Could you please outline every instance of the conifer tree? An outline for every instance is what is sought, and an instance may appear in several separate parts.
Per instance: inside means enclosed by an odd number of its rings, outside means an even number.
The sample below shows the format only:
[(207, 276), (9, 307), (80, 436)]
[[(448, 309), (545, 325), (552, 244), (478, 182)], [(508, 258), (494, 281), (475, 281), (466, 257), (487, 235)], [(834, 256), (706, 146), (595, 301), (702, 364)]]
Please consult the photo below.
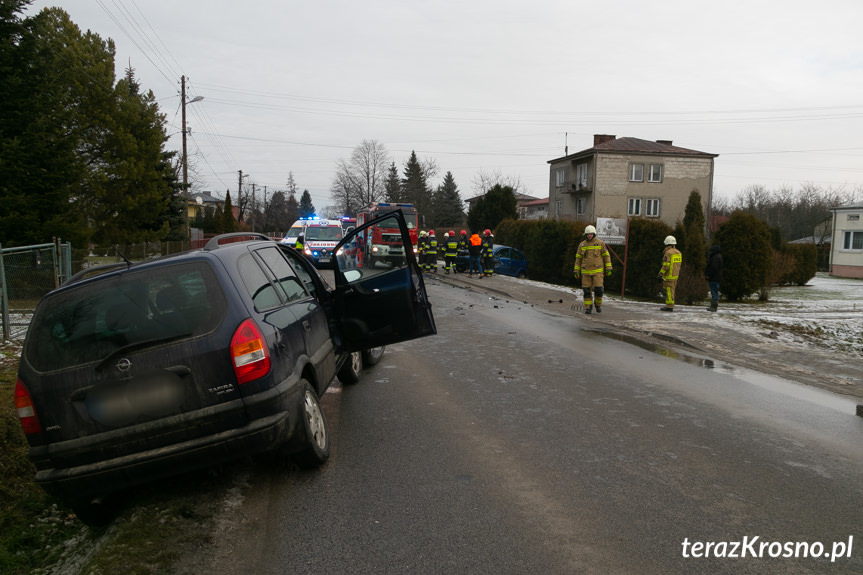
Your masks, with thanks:
[(226, 193), (224, 205), (224, 210), (222, 215), (223, 219), (222, 228), (225, 233), (229, 233), (235, 231), (235, 222), (233, 214), (233, 206), (229, 189)]
[(401, 185), (403, 202), (410, 203), (415, 206), (422, 221), (430, 216), (432, 207), (431, 192), (428, 187), (425, 174), (417, 158), (416, 154), (413, 150), (411, 155), (405, 165)]
[(461, 226), (464, 220), (464, 213), (462, 207), (462, 201), (458, 189), (451, 172), (447, 172), (442, 183), (437, 189), (433, 197), (433, 203), (434, 225), (448, 227)]
[(305, 218), (310, 217), (315, 215), (315, 207), (312, 202), (311, 195), (307, 189), (302, 192), (299, 204), (299, 216)]

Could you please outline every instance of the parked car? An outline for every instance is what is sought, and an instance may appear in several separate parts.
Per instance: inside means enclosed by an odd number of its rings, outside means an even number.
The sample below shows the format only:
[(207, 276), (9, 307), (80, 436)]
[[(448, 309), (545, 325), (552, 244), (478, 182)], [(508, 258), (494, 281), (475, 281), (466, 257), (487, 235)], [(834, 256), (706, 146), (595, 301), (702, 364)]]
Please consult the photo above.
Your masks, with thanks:
[[(522, 252), (518, 249), (503, 245), (495, 245), (493, 251), (495, 263), (494, 266), (494, 273), (511, 276), (523, 279), (527, 277), (528, 270), (526, 258)], [(457, 258), (456, 263), (456, 269), (460, 272), (466, 272), (469, 268), (469, 258), (466, 252), (461, 252)]]
[[(332, 289), (311, 264), (293, 248), (261, 236), (238, 233), (214, 237), (203, 249), (140, 263), (126, 263), (87, 269), (38, 303), (23, 348), (14, 397), (39, 485), (68, 502), (84, 522), (97, 523), (105, 519), (98, 498), (137, 484), (261, 452), (288, 453), (300, 467), (314, 467), (328, 460), (330, 439), (319, 399), (336, 375), (345, 383), (357, 382), (364, 363), (377, 363), (387, 344), (433, 334), (436, 329), (420, 271), (412, 255), (393, 268), (365, 274), (336, 266)], [(411, 240), (402, 214), (389, 214), (390, 224), (400, 228), (407, 246)]]

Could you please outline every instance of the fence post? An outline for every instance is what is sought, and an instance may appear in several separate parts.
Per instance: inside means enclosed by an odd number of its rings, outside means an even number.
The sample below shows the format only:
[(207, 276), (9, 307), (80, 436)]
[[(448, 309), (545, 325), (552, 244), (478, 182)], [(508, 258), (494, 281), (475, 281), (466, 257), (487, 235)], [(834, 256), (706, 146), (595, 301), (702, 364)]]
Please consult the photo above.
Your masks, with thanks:
[(8, 302), (8, 297), (7, 284), (6, 280), (2, 244), (0, 244), (0, 315), (2, 315), (2, 335), (4, 341), (10, 338), (11, 331), (9, 323)]

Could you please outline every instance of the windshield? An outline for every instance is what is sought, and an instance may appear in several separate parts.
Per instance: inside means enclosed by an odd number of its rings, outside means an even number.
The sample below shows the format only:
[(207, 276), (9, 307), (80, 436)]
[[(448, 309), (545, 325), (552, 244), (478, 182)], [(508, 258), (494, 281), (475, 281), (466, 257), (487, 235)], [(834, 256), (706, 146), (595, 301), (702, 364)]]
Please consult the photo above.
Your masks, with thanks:
[(287, 237), (292, 238), (296, 238), (297, 237), (303, 232), (304, 226), (294, 226), (292, 227), (291, 227), (286, 236)]
[(330, 226), (326, 227), (306, 227), (305, 240), (336, 241), (340, 240), (342, 236), (342, 231), (341, 226)]

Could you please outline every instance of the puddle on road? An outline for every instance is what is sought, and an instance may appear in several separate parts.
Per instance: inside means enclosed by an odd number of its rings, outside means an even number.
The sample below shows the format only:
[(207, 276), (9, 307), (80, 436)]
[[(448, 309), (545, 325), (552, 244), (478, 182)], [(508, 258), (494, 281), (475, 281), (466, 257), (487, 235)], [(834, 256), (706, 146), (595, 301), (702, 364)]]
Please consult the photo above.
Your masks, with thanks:
[(593, 329), (584, 329), (583, 331), (624, 342), (663, 356), (682, 361), (689, 364), (710, 369), (718, 368), (729, 373), (734, 372), (734, 366), (726, 364), (718, 364), (711, 359), (698, 357), (691, 355), (663, 346), (658, 343), (646, 341), (630, 335)]
[(834, 393), (776, 376), (714, 360), (681, 352), (654, 342), (645, 341), (630, 335), (593, 329), (584, 329), (583, 331), (630, 344), (650, 352), (708, 369), (713, 369), (755, 386), (842, 412), (863, 416), (863, 405), (860, 410), (853, 398)]

